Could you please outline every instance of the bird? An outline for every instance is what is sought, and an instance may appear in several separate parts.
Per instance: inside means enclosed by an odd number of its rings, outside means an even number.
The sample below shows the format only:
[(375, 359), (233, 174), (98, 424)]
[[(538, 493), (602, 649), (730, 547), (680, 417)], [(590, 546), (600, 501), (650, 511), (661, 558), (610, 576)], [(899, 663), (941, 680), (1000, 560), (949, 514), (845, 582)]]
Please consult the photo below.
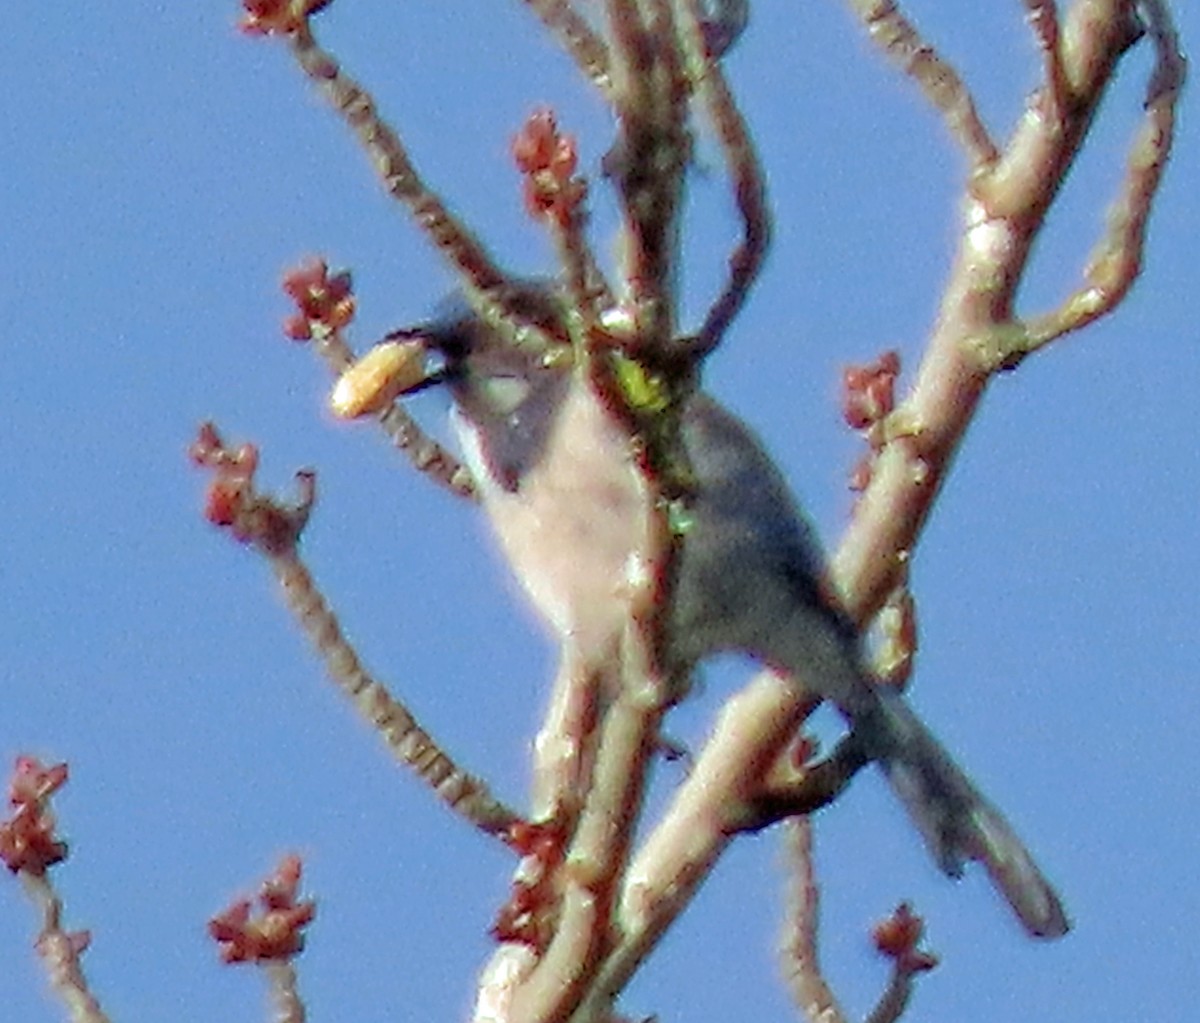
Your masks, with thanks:
[[(749, 427), (699, 387), (682, 399), (678, 432), (688, 468), (687, 527), (678, 553), (664, 640), (666, 659), (682, 678), (714, 653), (737, 651), (781, 671), (835, 706), (868, 757), (878, 765), (943, 873), (958, 878), (968, 860), (980, 862), (1028, 934), (1046, 939), (1062, 936), (1071, 926), (1059, 897), (1003, 814), (986, 799), (910, 706), (898, 688), (873, 682), (864, 660), (862, 637), (831, 593), (820, 543), (781, 473)], [(515, 342), (475, 313), (461, 296), (452, 296), (432, 320), (392, 335), (418, 339), (430, 354), (430, 370), (410, 392), (438, 383), (450, 391), (454, 427), (499, 544), (530, 599), (562, 644), (564, 658), (586, 669), (614, 656), (629, 617), (629, 567), (645, 525), (647, 491), (631, 456), (630, 429), (595, 386), (584, 360), (565, 344), (550, 351)], [(514, 281), (505, 295), (509, 310), (553, 337), (566, 339), (563, 299), (550, 279)]]

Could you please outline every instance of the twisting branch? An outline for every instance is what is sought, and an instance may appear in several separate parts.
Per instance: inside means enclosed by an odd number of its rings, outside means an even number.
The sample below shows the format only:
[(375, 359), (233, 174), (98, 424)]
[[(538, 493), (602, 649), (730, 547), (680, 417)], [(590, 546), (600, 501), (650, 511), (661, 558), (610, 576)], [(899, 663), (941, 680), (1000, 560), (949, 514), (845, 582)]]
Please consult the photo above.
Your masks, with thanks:
[[(788, 876), (785, 917), (780, 950), (783, 975), (795, 1003), (809, 1023), (846, 1023), (846, 1018), (821, 970), (818, 952), (819, 903), (820, 895), (813, 866), (812, 845), (812, 821), (796, 817), (784, 824), (784, 861)], [(864, 1023), (894, 1023), (902, 1016), (912, 996), (916, 977), (936, 967), (939, 959), (919, 947), (924, 931), (924, 922), (903, 902), (889, 917), (874, 928), (873, 937), (877, 951), (892, 961), (892, 971), (887, 985)]]
[(743, 239), (728, 257), (729, 278), (723, 291), (710, 308), (696, 339), (697, 356), (706, 354), (716, 347), (745, 303), (763, 267), (770, 245), (773, 226), (765, 189), (765, 182), (754, 146), (743, 121), (723, 80), (714, 77), (703, 84), (701, 94), (706, 101), (724, 151), (733, 182), (735, 200), (743, 225)]
[(256, 490), (257, 451), (250, 445), (229, 449), (211, 424), (205, 424), (190, 452), (193, 462), (214, 472), (206, 500), (206, 519), (226, 529), (241, 542), (251, 544), (266, 557), (280, 585), (287, 606), (325, 664), (330, 679), (385, 742), (395, 757), (416, 774), (448, 808), (482, 832), (508, 839), (521, 817), (494, 797), (482, 780), (464, 771), (418, 723), (410, 711), (365, 669), (300, 557), (296, 546), (315, 500), (315, 478), (310, 472), (298, 475), (302, 495), (295, 504), (284, 504)]
[(1147, 88), (1146, 108), (1157, 106), (1163, 98), (1169, 96), (1168, 104), (1173, 108), (1186, 78), (1186, 61), (1179, 47), (1178, 36), (1167, 0), (1137, 0), (1136, 12), (1154, 44), (1157, 56), (1156, 66)]
[(742, 239), (729, 256), (729, 278), (724, 289), (712, 305), (695, 339), (693, 351), (698, 359), (714, 349), (744, 304), (763, 266), (771, 241), (772, 221), (766, 195), (765, 180), (755, 147), (745, 121), (729, 88), (719, 62), (711, 60), (699, 49), (704, 40), (700, 18), (699, 0), (687, 0), (686, 8), (689, 15), (683, 35), (699, 98), (705, 107), (720, 144), (732, 185), (736, 205), (742, 221)]

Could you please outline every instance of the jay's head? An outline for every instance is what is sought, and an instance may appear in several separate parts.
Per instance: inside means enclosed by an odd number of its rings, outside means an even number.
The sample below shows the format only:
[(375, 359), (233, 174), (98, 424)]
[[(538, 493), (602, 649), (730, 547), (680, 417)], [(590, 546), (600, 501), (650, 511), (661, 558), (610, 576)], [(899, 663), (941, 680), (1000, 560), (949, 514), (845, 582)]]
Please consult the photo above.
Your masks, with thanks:
[[(563, 308), (550, 283), (533, 281), (513, 284), (505, 298), (518, 330), (506, 335), (487, 325), (457, 293), (444, 303), (439, 315), (427, 323), (391, 334), (391, 338), (420, 342), (426, 353), (425, 375), (407, 393), (444, 383), (455, 402), (459, 428), (473, 433), (487, 472), (504, 491), (517, 491), (523, 476), (536, 466), (567, 391), (573, 359), (563, 322)], [(541, 339), (553, 339), (549, 348)]]

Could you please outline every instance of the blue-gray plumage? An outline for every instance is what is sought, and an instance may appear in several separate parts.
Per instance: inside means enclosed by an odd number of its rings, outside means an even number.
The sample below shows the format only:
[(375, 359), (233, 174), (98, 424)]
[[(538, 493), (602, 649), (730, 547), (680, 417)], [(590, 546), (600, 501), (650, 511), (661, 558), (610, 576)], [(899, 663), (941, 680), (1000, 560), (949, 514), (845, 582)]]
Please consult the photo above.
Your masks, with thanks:
[[(722, 651), (741, 651), (783, 671), (839, 709), (869, 757), (877, 761), (943, 871), (957, 877), (967, 859), (981, 862), (1028, 932), (1045, 938), (1065, 934), (1069, 925), (1057, 896), (1001, 814), (982, 796), (895, 689), (873, 684), (863, 666), (857, 630), (826, 594), (823, 553), (781, 475), (747, 427), (701, 391), (688, 399), (681, 418), (682, 440), (695, 482), (670, 613), (666, 657), (682, 678), (703, 658)], [(457, 427), (493, 526), (517, 576), (564, 646), (564, 657), (587, 666), (615, 656), (628, 618), (629, 572), (647, 512), (644, 491), (632, 460), (628, 428), (606, 407), (574, 360), (518, 348), (502, 340), (459, 302), (437, 321), (414, 332), (443, 355), (441, 375), (453, 395)], [(553, 328), (556, 304), (545, 283), (527, 283), (514, 292), (523, 313)]]

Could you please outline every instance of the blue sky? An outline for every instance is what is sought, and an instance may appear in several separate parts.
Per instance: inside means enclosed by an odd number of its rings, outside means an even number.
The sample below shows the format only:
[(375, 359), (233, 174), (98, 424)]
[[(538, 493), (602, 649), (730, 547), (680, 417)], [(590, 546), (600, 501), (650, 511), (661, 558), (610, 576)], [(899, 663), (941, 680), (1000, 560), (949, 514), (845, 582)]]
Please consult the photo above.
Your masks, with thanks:
[[(301, 851), (321, 910), (301, 972), (313, 1019), (450, 1020), (465, 1016), (493, 910), (506, 893), (508, 859), (441, 811), (340, 703), (282, 609), (264, 565), (200, 521), (201, 480), (183, 456), (198, 421), (210, 417), (263, 447), (265, 481), (283, 486), (298, 466), (317, 467), (322, 499), (305, 541), (307, 557), (364, 655), (471, 766), (516, 800), (552, 657), (472, 515), (405, 469), (369, 429), (334, 425), (322, 410), (327, 378), (308, 352), (279, 338), (281, 271), (310, 252), (353, 267), (360, 303), (357, 343), (424, 315), (451, 282), (422, 239), (382, 194), (342, 126), (319, 104), (279, 46), (237, 35), (234, 4), (125, 2), (119, 5), (10, 5), (0, 46), (5, 75), (0, 296), (8, 319), (0, 377), (8, 411), (0, 439), (1, 757), (24, 751), (71, 762), (72, 780), (58, 807), (73, 857), (58, 873), (72, 925), (94, 931), (86, 966), (114, 1019), (260, 1020), (263, 987), (250, 970), (219, 970), (203, 923), (289, 850)], [(818, 825), (829, 975), (853, 1016), (862, 1016), (884, 979), (866, 930), (901, 898), (913, 898), (945, 963), (921, 985), (907, 1020), (1189, 1019), (1200, 990), (1194, 924), (1200, 914), (1195, 609), (1200, 604), (1199, 471), (1193, 398), (1200, 381), (1196, 286), (1198, 136), (1186, 101), (1176, 156), (1153, 219), (1146, 274), (1120, 312), (995, 383), (920, 546), (914, 574), (923, 638), (913, 700), (1020, 829), (1062, 888), (1077, 929), (1055, 946), (1027, 943), (976, 875), (955, 886), (936, 874), (876, 778), (864, 778)], [(859, 450), (836, 414), (839, 369), (894, 346), (915, 366), (952, 250), (961, 163), (923, 101), (871, 49), (841, 5), (758, 3), (747, 38), (727, 63), (767, 166), (779, 236), (764, 279), (710, 372), (710, 384), (761, 431), (830, 541), (843, 529), (851, 502), (843, 481)], [(395, 4), (338, 2), (321, 20), (325, 37), (401, 126), (420, 165), (507, 264), (526, 273), (552, 266), (545, 240), (522, 215), (508, 138), (535, 104), (552, 103), (593, 169), (612, 137), (602, 109), (517, 3)], [(627, 1010), (674, 1021), (789, 1018), (772, 957), (781, 881), (777, 835), (742, 841), (629, 993)], [(1093, 241), (1137, 118), (1149, 54), (1131, 56), (1042, 241), (1022, 300), (1031, 312), (1066, 294)], [(1037, 68), (1016, 2), (952, 18), (928, 0), (909, 9), (972, 83), (996, 134), (1005, 137)], [(0, 885), (0, 1005), (26, 1023), (60, 1018), (28, 953), (33, 923), (14, 883)], [(716, 279), (733, 227), (711, 145), (694, 180), (689, 293), (701, 297)], [(678, 716), (676, 734), (696, 741), (738, 674), (725, 665)], [(1200, 15), (1179, 4), (1184, 43), (1200, 34)]]

